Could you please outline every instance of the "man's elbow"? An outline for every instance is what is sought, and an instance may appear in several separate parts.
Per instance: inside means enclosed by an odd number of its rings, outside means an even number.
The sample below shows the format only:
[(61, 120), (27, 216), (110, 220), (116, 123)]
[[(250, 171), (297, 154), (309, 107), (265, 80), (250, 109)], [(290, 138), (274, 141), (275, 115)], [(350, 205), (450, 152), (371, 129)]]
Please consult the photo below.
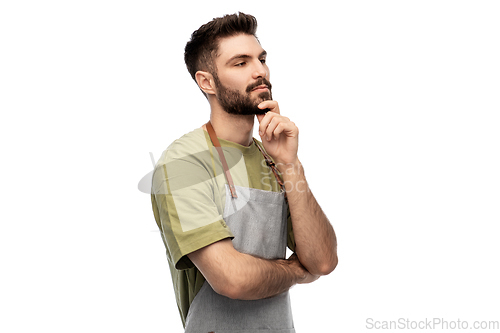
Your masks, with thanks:
[(235, 276), (231, 276), (220, 280), (216, 283), (210, 284), (215, 292), (223, 296), (227, 297), (231, 299), (245, 299), (245, 291), (243, 287), (244, 284), (242, 282), (238, 282), (238, 278)]
[(338, 257), (336, 254), (332, 259), (323, 263), (322, 264), (318, 269), (315, 275), (318, 275), (323, 276), (328, 275), (332, 272), (334, 271), (337, 266), (338, 262)]
[(221, 287), (216, 290), (215, 288), (214, 290), (215, 292), (223, 296), (227, 297), (231, 299), (241, 299), (241, 288), (239, 288), (233, 285), (229, 284), (226, 285)]

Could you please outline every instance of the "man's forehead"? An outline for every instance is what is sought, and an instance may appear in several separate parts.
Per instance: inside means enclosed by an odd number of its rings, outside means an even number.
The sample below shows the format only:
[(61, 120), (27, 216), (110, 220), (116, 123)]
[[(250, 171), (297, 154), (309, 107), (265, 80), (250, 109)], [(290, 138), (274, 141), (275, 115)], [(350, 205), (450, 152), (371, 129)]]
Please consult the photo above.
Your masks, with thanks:
[(265, 52), (256, 37), (252, 35), (241, 34), (239, 35), (222, 38), (219, 42), (219, 45), (217, 54), (217, 58), (223, 61), (229, 59), (234, 56), (238, 54), (247, 54), (251, 56), (258, 56), (264, 52)]

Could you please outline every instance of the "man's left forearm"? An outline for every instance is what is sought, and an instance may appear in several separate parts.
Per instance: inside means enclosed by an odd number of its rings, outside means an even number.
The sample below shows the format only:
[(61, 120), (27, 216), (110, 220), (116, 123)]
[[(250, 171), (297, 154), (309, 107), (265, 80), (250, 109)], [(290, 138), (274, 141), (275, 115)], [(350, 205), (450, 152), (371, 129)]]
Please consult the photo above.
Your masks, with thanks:
[(285, 185), (293, 227), (296, 246), (295, 251), (302, 265), (313, 275), (326, 275), (334, 270), (338, 262), (337, 253), (337, 242), (334, 230), (328, 219), (317, 202), (309, 187), (305, 177), (303, 168), (298, 158), (296, 163), (291, 163), (287, 165), (278, 165), (283, 177)]

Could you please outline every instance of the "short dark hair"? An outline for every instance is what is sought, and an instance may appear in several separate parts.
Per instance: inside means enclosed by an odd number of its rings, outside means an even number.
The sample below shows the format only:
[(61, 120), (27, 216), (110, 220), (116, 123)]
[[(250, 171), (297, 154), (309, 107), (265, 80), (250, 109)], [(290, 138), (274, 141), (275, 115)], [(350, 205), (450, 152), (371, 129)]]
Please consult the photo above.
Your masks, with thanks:
[(233, 36), (240, 34), (246, 34), (256, 36), (257, 24), (257, 19), (253, 16), (239, 12), (239, 13), (227, 15), (217, 18), (203, 25), (197, 30), (192, 33), (191, 38), (186, 45), (184, 56), (185, 63), (192, 78), (196, 81), (195, 75), (197, 71), (201, 70), (210, 72), (212, 74), (216, 74), (216, 70), (214, 64), (215, 57), (218, 50), (220, 39)]

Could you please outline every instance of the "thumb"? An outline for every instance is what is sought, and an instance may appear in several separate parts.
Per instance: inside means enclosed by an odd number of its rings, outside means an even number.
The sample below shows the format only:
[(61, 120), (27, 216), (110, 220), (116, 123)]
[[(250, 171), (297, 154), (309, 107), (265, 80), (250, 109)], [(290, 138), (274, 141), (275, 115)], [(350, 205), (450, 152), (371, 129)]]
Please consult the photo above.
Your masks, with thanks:
[(256, 116), (259, 122), (260, 123), (265, 116), (265, 114), (257, 114)]

